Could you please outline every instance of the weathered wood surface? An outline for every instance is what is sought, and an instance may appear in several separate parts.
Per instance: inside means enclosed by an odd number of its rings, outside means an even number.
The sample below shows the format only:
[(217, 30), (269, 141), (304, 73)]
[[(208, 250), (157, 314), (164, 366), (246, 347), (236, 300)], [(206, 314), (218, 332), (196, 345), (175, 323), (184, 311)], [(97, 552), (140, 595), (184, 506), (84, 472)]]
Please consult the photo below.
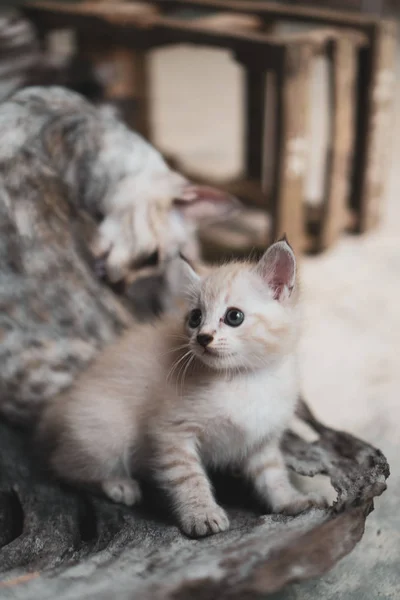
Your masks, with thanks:
[(330, 510), (315, 510), (293, 518), (274, 515), (261, 516), (247, 488), (236, 478), (219, 476), (216, 480), (218, 497), (227, 507), (232, 520), (231, 531), (198, 541), (184, 538), (169, 518), (160, 495), (146, 491), (146, 508), (129, 509), (112, 504), (102, 499), (60, 486), (39, 469), (27, 441), (21, 433), (0, 423), (0, 595), (3, 600), (53, 600), (117, 598), (121, 600), (196, 599), (240, 599), (260, 598), (279, 589), (287, 583), (321, 575), (353, 549), (363, 535), (365, 519), (373, 507), (373, 499), (385, 490), (389, 469), (385, 458), (380, 451), (348, 434), (327, 428), (315, 419), (303, 403), (300, 410), (302, 419), (320, 436), (316, 442), (308, 443), (293, 433), (288, 432), (283, 444), (287, 465), (297, 473), (312, 476), (319, 473), (328, 475), (338, 495), (336, 503)]

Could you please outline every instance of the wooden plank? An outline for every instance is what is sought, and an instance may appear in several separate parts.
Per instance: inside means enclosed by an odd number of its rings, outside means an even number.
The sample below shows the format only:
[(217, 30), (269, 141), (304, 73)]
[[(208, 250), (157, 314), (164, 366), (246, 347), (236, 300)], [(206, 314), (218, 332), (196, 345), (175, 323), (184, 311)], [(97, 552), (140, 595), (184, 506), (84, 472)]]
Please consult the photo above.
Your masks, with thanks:
[(347, 11), (335, 10), (310, 6), (295, 6), (287, 4), (283, 4), (261, 0), (145, 0), (157, 5), (163, 10), (168, 10), (191, 7), (200, 9), (204, 8), (252, 14), (262, 17), (267, 17), (275, 19), (281, 19), (325, 25), (336, 27), (336, 26), (366, 30), (373, 24), (377, 22), (376, 16)]
[(370, 58), (370, 77), (366, 79), (364, 87), (360, 92), (359, 102), (363, 101), (360, 93), (365, 92), (364, 96), (367, 109), (364, 113), (364, 120), (361, 124), (365, 133), (364, 155), (365, 160), (358, 172), (358, 178), (355, 183), (359, 187), (354, 190), (355, 194), (359, 193), (359, 202), (355, 201), (359, 216), (358, 230), (362, 232), (370, 230), (378, 225), (382, 213), (389, 163), (390, 143), (393, 112), (393, 102), (395, 90), (396, 23), (383, 21), (375, 25), (375, 34), (369, 57), (367, 53), (366, 61)]
[(229, 31), (233, 29), (245, 31), (256, 31), (262, 29), (263, 25), (263, 20), (253, 15), (241, 14), (237, 14), (229, 12), (220, 12), (211, 15), (195, 17), (193, 20), (196, 24), (196, 25), (205, 26), (210, 29), (217, 31)]
[(354, 144), (355, 82), (357, 64), (354, 46), (345, 39), (338, 39), (333, 42), (330, 51), (330, 96), (332, 100), (329, 147), (325, 185), (325, 194), (319, 240), (319, 249), (324, 249), (336, 242), (348, 223), (350, 184)]
[(313, 54), (312, 47), (307, 44), (295, 44), (287, 47), (283, 50), (279, 67), (276, 74), (276, 87), (277, 125), (276, 130), (274, 180), (271, 200), (272, 232), (272, 240), (286, 234), (295, 252), (301, 253), (305, 246), (304, 184), (307, 165), (307, 150), (308, 108), (309, 100), (311, 63)]
[[(38, 2), (25, 5), (24, 12), (42, 29), (62, 28), (71, 27), (92, 36), (100, 35), (110, 43), (117, 43), (128, 47), (149, 46), (176, 43), (189, 43), (227, 48), (239, 53), (244, 52), (250, 54), (265, 67), (271, 56), (283, 46), (292, 43), (306, 42), (313, 45), (316, 50), (322, 50), (330, 40), (335, 38), (338, 34), (336, 30), (327, 28), (307, 32), (272, 35), (256, 32), (233, 30), (229, 31), (216, 31), (204, 25), (196, 25), (196, 20), (184, 20), (155, 14), (138, 20), (136, 13), (130, 18), (128, 11), (98, 11), (93, 4), (90, 11), (78, 11), (75, 4), (63, 3)], [(356, 44), (363, 44), (367, 41), (364, 36), (355, 32), (348, 33)]]

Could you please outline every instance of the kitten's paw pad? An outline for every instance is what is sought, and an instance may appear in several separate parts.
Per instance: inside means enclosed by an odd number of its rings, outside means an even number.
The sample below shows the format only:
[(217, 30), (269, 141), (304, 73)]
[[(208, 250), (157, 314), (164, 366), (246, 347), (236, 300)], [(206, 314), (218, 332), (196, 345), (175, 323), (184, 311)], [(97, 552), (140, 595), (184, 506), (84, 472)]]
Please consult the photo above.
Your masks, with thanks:
[(190, 537), (202, 537), (226, 531), (229, 527), (229, 521), (228, 517), (223, 509), (217, 505), (213, 506), (205, 506), (194, 509), (192, 513), (185, 514), (181, 519), (181, 527), (183, 532)]
[(296, 493), (287, 501), (274, 507), (274, 512), (290, 516), (295, 516), (313, 508), (328, 508), (329, 505), (325, 497), (317, 493), (307, 494)]
[(112, 480), (103, 482), (102, 487), (105, 494), (112, 500), (117, 503), (125, 504), (127, 506), (131, 506), (137, 503), (141, 500), (141, 492), (139, 484), (135, 480), (121, 479), (119, 480)]

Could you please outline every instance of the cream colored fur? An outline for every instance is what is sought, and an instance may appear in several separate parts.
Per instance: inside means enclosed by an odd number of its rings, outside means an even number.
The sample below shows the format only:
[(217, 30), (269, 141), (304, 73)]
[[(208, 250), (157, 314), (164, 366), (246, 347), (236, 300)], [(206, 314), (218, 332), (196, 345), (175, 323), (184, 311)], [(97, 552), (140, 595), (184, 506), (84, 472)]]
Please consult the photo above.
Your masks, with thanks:
[[(315, 505), (324, 504), (322, 499), (301, 494), (290, 483), (279, 447), (281, 436), (293, 415), (298, 394), (296, 346), (299, 328), (299, 316), (294, 255), (286, 242), (281, 241), (271, 247), (258, 264), (232, 263), (212, 270), (203, 277), (198, 276), (187, 263), (179, 259), (171, 264), (169, 271), (171, 285), (177, 287), (184, 279), (186, 292), (186, 313), (177, 317), (166, 317), (156, 325), (137, 325), (114, 345), (108, 348), (80, 379), (72, 390), (46, 411), (40, 427), (41, 436), (56, 440), (50, 459), (52, 467), (59, 476), (72, 482), (97, 484), (113, 500), (131, 505), (141, 497), (136, 477), (152, 475), (171, 497), (180, 527), (187, 535), (200, 536), (225, 530), (229, 525), (228, 516), (215, 500), (205, 467), (235, 466), (251, 479), (262, 501), (274, 511), (295, 514)], [(243, 312), (244, 322), (235, 328), (227, 324), (227, 310), (233, 307)], [(201, 322), (194, 328), (192, 310), (202, 310)], [(198, 334), (212, 336), (212, 341), (204, 347), (198, 341)]]

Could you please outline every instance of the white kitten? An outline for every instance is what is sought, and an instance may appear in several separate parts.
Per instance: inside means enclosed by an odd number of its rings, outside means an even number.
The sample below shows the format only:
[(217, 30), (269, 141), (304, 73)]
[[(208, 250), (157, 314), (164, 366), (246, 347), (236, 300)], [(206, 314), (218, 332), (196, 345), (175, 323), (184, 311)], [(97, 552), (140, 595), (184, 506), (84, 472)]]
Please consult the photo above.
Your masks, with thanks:
[(188, 535), (201, 536), (225, 530), (229, 525), (228, 517), (215, 501), (210, 483), (205, 471), (206, 466), (236, 466), (251, 479), (262, 501), (276, 512), (296, 514), (312, 506), (325, 504), (322, 498), (300, 494), (290, 483), (279, 445), (282, 434), (293, 415), (298, 393), (296, 350), (299, 323), (295, 257), (285, 240), (272, 245), (256, 265), (235, 262), (212, 270), (201, 279), (186, 261), (176, 259), (170, 270), (170, 283), (178, 283), (177, 268), (187, 281), (189, 310), (178, 319), (167, 317), (157, 324), (136, 326), (127, 335), (105, 351), (77, 383), (74, 389), (47, 409), (40, 427), (41, 437), (52, 439), (54, 446), (50, 458), (51, 465), (59, 476), (74, 482), (98, 484), (112, 500), (132, 504), (140, 498), (140, 489), (135, 477), (150, 472), (171, 497), (181, 529)]

